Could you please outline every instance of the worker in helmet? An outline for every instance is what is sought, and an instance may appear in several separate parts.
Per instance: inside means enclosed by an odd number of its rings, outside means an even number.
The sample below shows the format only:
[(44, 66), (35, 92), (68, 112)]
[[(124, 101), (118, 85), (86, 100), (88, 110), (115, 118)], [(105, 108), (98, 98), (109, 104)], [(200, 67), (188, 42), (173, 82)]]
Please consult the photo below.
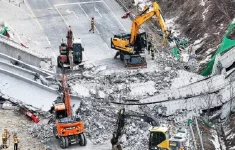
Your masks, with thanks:
[(157, 48), (156, 50), (156, 46), (152, 46), (151, 51), (151, 55), (153, 61), (155, 56), (155, 55)]
[(19, 140), (16, 132), (14, 132), (13, 138), (14, 146), (14, 150), (18, 150), (18, 146)]
[(3, 133), (2, 134), (2, 138), (3, 148), (8, 148), (7, 145), (7, 140), (10, 136), (9, 131), (8, 133), (7, 129), (4, 129)]
[(48, 146), (45, 146), (45, 150), (51, 150), (50, 146), (46, 145)]
[(148, 36), (147, 34), (147, 38), (148, 46), (147, 45), (148, 54), (150, 54), (150, 52), (153, 47), (153, 37), (150, 33)]
[(92, 17), (91, 22), (91, 29), (88, 31), (91, 32), (91, 30), (94, 34), (94, 17)]
[(69, 27), (66, 38), (67, 38), (67, 43), (68, 47), (72, 47), (73, 37), (73, 33), (70, 25)]

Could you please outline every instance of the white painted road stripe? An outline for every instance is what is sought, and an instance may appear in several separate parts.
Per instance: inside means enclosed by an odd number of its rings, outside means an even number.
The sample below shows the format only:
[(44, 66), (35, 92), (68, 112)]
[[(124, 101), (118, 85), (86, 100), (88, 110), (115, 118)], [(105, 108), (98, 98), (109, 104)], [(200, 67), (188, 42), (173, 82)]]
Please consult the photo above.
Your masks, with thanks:
[(75, 18), (79, 19), (75, 12), (74, 11), (70, 11), (77, 17)]
[(106, 3), (107, 2), (105, 2), (102, 0), (103, 2), (106, 6), (116, 19), (122, 27), (126, 33), (126, 30), (124, 26), (122, 24), (117, 17)]
[(56, 60), (57, 60), (57, 58), (54, 52), (53, 51), (53, 55)]
[(89, 2), (81, 2), (71, 3), (59, 4), (53, 5), (56, 6), (62, 6), (69, 5), (82, 4), (94, 3), (99, 2), (104, 2), (102, 1), (91, 1)]
[(69, 26), (65, 19), (56, 6), (54, 4), (54, 7), (60, 15), (64, 21), (68, 28), (68, 26)]
[(48, 42), (50, 46), (51, 44), (49, 40), (47, 36), (46, 38)]
[(95, 11), (100, 15), (101, 18), (102, 16), (99, 12), (99, 10), (95, 7), (94, 6)]
[(106, 42), (105, 44), (108, 50), (110, 50), (110, 49), (107, 44)]
[(29, 6), (27, 2), (27, 0), (25, 0), (25, 3), (27, 7), (32, 15), (32, 19), (33, 17), (39, 26), (40, 26), (41, 30), (43, 30), (42, 26), (40, 24), (35, 16), (33, 12)]

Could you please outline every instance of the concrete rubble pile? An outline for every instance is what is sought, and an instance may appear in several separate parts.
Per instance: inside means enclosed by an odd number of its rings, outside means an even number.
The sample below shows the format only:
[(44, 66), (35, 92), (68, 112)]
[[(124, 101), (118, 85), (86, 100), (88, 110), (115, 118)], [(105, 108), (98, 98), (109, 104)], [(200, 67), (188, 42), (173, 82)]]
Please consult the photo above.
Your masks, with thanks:
[(116, 123), (117, 118), (116, 111), (117, 109), (112, 105), (107, 103), (107, 102), (96, 99), (92, 98), (94, 99), (87, 100), (83, 100), (79, 108), (79, 109), (75, 112), (79, 114), (84, 122), (87, 133), (87, 135), (90, 139), (93, 144), (98, 144), (103, 143), (110, 140), (111, 138), (113, 130), (114, 132), (114, 127)]
[(151, 127), (148, 123), (142, 122), (138, 120), (136, 120), (130, 119), (132, 120), (127, 120), (126, 126), (125, 128), (125, 132), (122, 137), (121, 142), (123, 142), (123, 147), (129, 147), (134, 150), (139, 149), (137, 150), (143, 149), (147, 149), (148, 145), (149, 132), (148, 131)]
[[(120, 107), (106, 102), (107, 101), (93, 98), (91, 99), (83, 100), (80, 107), (76, 112), (81, 115), (81, 117), (85, 124), (85, 126), (87, 133), (88, 138), (90, 139), (93, 144), (102, 144), (106, 142), (111, 140), (112, 136), (112, 134), (115, 130), (116, 128), (117, 114), (119, 110)], [(127, 120), (121, 141), (122, 141), (124, 147), (131, 147), (131, 149), (146, 149), (147, 145), (147, 139), (148, 130), (150, 127), (150, 125), (144, 122), (132, 119), (127, 119)]]
[(54, 135), (53, 132), (53, 126), (55, 125), (51, 124), (35, 124), (34, 126), (30, 126), (28, 130), (29, 134), (34, 138), (38, 138), (40, 141), (40, 142), (45, 144), (45, 143), (49, 142)]
[[(70, 83), (74, 93), (79, 92), (79, 90), (75, 90), (77, 86), (83, 86), (90, 90), (84, 90), (89, 92), (89, 94), (85, 94), (80, 92), (80, 95), (84, 95), (85, 97), (89, 97), (92, 95), (96, 95), (96, 98), (100, 98), (102, 99), (107, 98), (115, 101), (123, 98), (120, 97), (125, 97), (126, 100), (136, 100), (154, 95), (160, 93), (160, 90), (168, 89), (171, 85), (171, 80), (177, 76), (177, 71), (172, 69), (170, 67), (166, 67), (162, 70), (151, 70), (153, 71), (145, 70), (138, 70), (118, 71), (114, 72), (106, 70), (100, 71), (101, 72), (95, 71), (99, 69), (84, 70), (81, 80), (77, 81), (74, 80), (69, 82)], [(78, 88), (81, 89), (82, 87)]]

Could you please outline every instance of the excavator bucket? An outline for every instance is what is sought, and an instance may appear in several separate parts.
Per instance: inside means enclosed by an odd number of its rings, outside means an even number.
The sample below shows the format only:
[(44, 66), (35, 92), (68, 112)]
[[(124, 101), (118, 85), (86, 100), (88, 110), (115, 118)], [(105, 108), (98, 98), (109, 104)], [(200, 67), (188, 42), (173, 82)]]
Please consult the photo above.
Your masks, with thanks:
[(133, 55), (129, 56), (131, 55), (126, 55), (125, 57), (124, 55), (125, 67), (132, 69), (145, 68), (147, 68), (147, 63), (145, 58), (140, 56), (141, 55)]

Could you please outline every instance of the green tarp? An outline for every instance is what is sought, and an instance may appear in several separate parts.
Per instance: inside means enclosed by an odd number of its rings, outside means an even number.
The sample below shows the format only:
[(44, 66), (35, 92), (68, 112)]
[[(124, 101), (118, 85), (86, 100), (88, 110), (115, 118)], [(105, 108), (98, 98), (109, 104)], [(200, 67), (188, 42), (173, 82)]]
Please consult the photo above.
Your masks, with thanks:
[(180, 57), (178, 48), (174, 47), (172, 50), (172, 53), (179, 61)]
[[(232, 23), (229, 28), (225, 34), (221, 44), (216, 52), (213, 56), (210, 62), (208, 63), (206, 67), (201, 74), (201, 75), (206, 76), (210, 75), (212, 72), (213, 67), (216, 56), (221, 53), (229, 49), (234, 46), (235, 46), (235, 36), (234, 38), (235, 28), (235, 23)], [(229, 38), (228, 37), (232, 36), (233, 40)]]
[(6, 25), (2, 30), (1, 33), (3, 35), (5, 35), (8, 28)]

